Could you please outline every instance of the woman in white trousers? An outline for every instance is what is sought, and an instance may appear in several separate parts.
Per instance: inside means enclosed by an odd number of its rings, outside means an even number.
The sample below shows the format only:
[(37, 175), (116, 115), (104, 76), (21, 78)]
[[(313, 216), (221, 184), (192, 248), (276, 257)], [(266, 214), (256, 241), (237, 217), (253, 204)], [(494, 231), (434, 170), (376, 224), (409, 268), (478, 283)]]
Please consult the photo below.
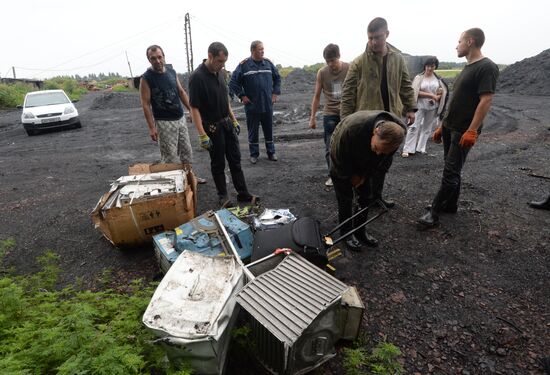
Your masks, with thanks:
[(429, 138), (434, 130), (438, 120), (442, 115), (444, 110), (448, 93), (447, 87), (443, 80), (434, 72), (438, 67), (438, 59), (435, 57), (430, 57), (425, 60), (423, 73), (417, 75), (414, 79), (412, 85), (415, 92), (415, 96), (417, 100), (418, 108), (415, 121), (408, 129), (402, 154), (403, 157), (407, 157), (412, 154), (419, 153), (426, 154), (426, 145)]

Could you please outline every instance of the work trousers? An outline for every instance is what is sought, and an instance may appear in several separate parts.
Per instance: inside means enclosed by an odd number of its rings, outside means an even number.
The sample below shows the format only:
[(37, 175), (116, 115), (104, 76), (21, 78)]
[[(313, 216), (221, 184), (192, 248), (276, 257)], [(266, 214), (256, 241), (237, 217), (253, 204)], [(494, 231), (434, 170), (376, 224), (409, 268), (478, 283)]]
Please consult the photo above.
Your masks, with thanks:
[(325, 151), (325, 157), (328, 169), (330, 172), (330, 140), (336, 126), (340, 121), (340, 116), (336, 115), (324, 115), (323, 118), (324, 135)]
[(211, 160), (211, 171), (216, 187), (219, 198), (225, 198), (228, 196), (225, 176), (225, 159), (227, 159), (232, 179), (233, 184), (238, 194), (238, 200), (241, 196), (243, 198), (251, 196), (248, 192), (244, 176), (241, 166), (241, 155), (239, 147), (239, 143), (236, 131), (230, 119), (216, 122), (216, 124), (206, 124), (205, 130), (212, 143), (209, 152)]
[(382, 198), (382, 193), (384, 185), (386, 175), (390, 168), (393, 162), (393, 154), (387, 156), (384, 160), (378, 167), (374, 174), (366, 180), (365, 184), (369, 186), (369, 200), (372, 201)]
[(158, 134), (158, 141), (162, 163), (177, 163), (192, 164), (192, 149), (186, 124), (185, 118), (183, 117), (178, 120), (156, 120), (155, 124)]
[[(353, 215), (354, 211), (354, 198), (357, 196), (358, 209), (364, 208), (368, 205), (370, 193), (370, 186), (366, 183), (356, 188), (353, 187), (350, 179), (342, 179), (335, 175), (331, 175), (338, 206), (338, 215), (339, 223), (341, 223)], [(341, 236), (345, 234), (358, 225), (364, 222), (367, 218), (367, 212), (342, 226), (340, 229)]]
[(447, 211), (456, 211), (460, 194), (461, 182), (461, 172), (466, 160), (470, 148), (464, 148), (459, 145), (463, 132), (448, 129), (443, 126), (442, 133), (444, 152), (444, 168), (441, 186), (432, 203), (432, 210), (436, 212)]
[(259, 157), (259, 126), (261, 125), (264, 136), (267, 155), (271, 155), (275, 154), (275, 148), (273, 140), (273, 116), (272, 112), (256, 113), (246, 112), (246, 118), (247, 126), (250, 157)]

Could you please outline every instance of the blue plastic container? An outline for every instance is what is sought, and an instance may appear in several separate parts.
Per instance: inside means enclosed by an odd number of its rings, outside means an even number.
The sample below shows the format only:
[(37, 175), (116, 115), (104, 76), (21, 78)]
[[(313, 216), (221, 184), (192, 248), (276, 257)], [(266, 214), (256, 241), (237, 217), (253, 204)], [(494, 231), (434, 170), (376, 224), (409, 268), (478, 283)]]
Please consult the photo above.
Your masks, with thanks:
[[(216, 222), (213, 211), (209, 211), (204, 214), (174, 229), (176, 230), (162, 233), (153, 237), (156, 254), (162, 271), (166, 272), (175, 261), (179, 255), (185, 250), (196, 252), (206, 256), (231, 255), (230, 249), (224, 249), (217, 228)], [(216, 212), (220, 218), (233, 243), (234, 247), (242, 260), (245, 260), (251, 257), (253, 241), (253, 236), (250, 226), (239, 219), (225, 208)]]

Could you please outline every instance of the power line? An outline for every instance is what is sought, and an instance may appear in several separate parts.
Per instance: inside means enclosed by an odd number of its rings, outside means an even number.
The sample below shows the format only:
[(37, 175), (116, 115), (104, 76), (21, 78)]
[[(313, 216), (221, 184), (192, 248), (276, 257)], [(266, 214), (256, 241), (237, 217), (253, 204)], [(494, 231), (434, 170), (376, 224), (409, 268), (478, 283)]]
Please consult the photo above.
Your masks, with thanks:
[[(57, 68), (64, 65), (68, 63), (82, 58), (105, 49), (116, 45), (125, 41), (133, 39), (143, 34), (148, 33), (156, 29), (165, 27), (177, 22), (182, 17), (181, 15), (169, 21), (161, 23), (146, 30), (137, 33), (107, 45), (91, 51), (87, 52), (83, 54), (60, 63), (45, 69), (26, 69), (29, 70), (35, 70), (39, 71), (38, 75), (45, 72), (54, 71), (72, 71), (89, 67), (91, 67), (101, 64), (100, 63), (78, 68), (56, 69)], [(106, 60), (101, 61), (105, 62)]]
[(96, 66), (108, 61), (115, 59), (116, 57), (120, 57), (121, 52), (116, 52), (116, 54), (114, 54), (96, 63), (91, 64), (89, 65), (71, 68), (57, 69), (40, 69), (34, 68), (16, 67), (16, 68), (24, 70), (33, 71), (40, 71), (40, 73), (47, 72), (73, 71), (87, 68)]
[[(218, 34), (222, 34), (230, 40), (232, 40), (244, 45), (247, 46), (249, 45), (249, 37), (239, 33), (232, 30), (228, 30), (218, 26), (209, 24), (199, 18), (195, 16), (191, 16), (202, 25)], [(300, 62), (305, 65), (306, 65), (310, 62), (300, 57), (295, 56), (286, 52), (287, 51), (280, 50), (270, 45), (269, 49), (274, 51), (281, 55), (282, 55), (295, 61)], [(227, 34), (234, 34), (235, 36), (233, 37)]]

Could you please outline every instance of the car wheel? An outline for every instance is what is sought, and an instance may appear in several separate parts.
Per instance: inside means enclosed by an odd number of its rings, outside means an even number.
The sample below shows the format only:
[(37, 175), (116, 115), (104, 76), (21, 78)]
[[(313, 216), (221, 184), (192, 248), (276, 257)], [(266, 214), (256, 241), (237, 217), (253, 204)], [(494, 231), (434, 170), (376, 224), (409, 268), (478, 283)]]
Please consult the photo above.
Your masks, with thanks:
[(82, 127), (81, 124), (81, 122), (79, 122), (75, 124), (74, 128), (77, 129)]
[(28, 135), (29, 136), (33, 136), (37, 134), (38, 133), (34, 130), (26, 130), (26, 131)]

